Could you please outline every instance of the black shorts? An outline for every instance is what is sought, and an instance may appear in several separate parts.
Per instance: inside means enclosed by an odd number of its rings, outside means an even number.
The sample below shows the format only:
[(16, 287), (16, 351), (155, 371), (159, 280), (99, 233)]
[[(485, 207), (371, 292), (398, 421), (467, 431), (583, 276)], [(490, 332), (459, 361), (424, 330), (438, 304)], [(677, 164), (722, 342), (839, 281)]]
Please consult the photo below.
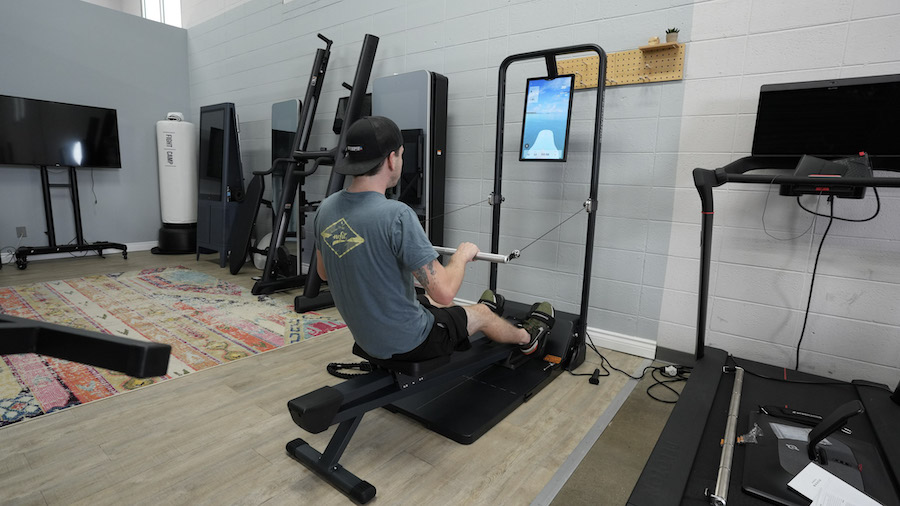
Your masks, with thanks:
[(435, 320), (432, 329), (421, 344), (409, 352), (393, 355), (391, 360), (421, 361), (442, 356), (450, 355), (454, 351), (464, 351), (471, 347), (467, 330), (467, 315), (463, 307), (459, 306), (443, 307), (437, 307), (431, 304), (430, 300), (425, 295), (419, 295), (418, 300), (424, 307), (434, 315)]

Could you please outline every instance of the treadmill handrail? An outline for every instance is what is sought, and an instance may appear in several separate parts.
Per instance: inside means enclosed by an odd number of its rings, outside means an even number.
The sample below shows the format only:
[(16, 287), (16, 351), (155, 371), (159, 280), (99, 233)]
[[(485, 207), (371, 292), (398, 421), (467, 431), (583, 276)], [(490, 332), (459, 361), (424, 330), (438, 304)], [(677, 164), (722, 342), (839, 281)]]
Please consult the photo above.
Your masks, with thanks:
[(694, 183), (701, 199), (701, 246), (696, 335), (694, 355), (697, 360), (703, 357), (705, 347), (709, 286), (709, 278), (714, 210), (714, 198), (712, 189), (728, 183), (769, 184), (808, 184), (812, 182), (820, 183), (824, 186), (900, 187), (900, 177), (886, 177), (882, 176), (841, 178), (820, 178), (805, 176), (762, 174), (745, 174), (749, 171), (763, 169), (793, 170), (794, 166), (788, 166), (791, 158), (754, 157), (742, 158), (717, 169), (694, 168), (693, 173)]

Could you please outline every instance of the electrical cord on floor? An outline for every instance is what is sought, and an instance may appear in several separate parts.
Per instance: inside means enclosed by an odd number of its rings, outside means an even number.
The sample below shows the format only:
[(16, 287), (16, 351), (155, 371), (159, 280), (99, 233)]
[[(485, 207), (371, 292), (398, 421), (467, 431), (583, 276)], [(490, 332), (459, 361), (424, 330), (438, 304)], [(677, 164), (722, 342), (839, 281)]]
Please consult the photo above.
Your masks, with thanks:
[[(590, 335), (586, 333), (586, 345), (600, 357), (601, 361), (600, 368), (595, 369), (593, 373), (578, 373), (568, 372), (574, 376), (591, 376), (590, 380), (591, 384), (599, 384), (599, 378), (611, 375), (610, 369), (635, 380), (642, 380), (650, 370), (651, 377), (655, 382), (646, 389), (647, 396), (659, 402), (675, 404), (681, 395), (668, 384), (673, 383), (687, 381), (693, 367), (683, 366), (646, 366), (639, 376), (635, 376), (614, 366), (599, 350), (593, 342)], [(653, 395), (652, 389), (662, 387), (672, 392), (675, 396), (675, 400), (666, 400)], [(656, 373), (661, 374), (662, 378), (658, 377)], [(605, 374), (601, 374), (601, 368)]]
[(10, 260), (5, 264), (10, 265), (14, 263), (16, 259), (15, 254), (21, 244), (23, 237), (19, 237), (15, 246), (7, 246), (0, 248), (0, 264), (2, 264), (2, 253), (5, 252), (10, 255)]
[(5, 264), (10, 265), (15, 262), (15, 253), (18, 247), (8, 246), (0, 248), (0, 263), (2, 263), (2, 254), (5, 253), (10, 256), (10, 260)]
[[(805, 331), (807, 324), (817, 269), (819, 259), (825, 239), (834, 221), (834, 196), (830, 195), (828, 199), (830, 211), (829, 220), (828, 224), (822, 236), (814, 262), (814, 267), (812, 273), (810, 284), (809, 294), (800, 335), (796, 348), (795, 357), (795, 365), (794, 370), (799, 370), (799, 357), (801, 344), (804, 337)], [(801, 204), (801, 208), (805, 209)]]

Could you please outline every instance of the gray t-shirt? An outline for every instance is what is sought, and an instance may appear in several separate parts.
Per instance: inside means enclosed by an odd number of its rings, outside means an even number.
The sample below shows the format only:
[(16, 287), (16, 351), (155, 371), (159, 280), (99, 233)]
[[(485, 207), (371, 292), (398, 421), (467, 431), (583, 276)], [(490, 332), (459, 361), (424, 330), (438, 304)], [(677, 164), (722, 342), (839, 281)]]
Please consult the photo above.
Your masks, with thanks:
[(434, 318), (416, 299), (412, 272), (434, 260), (438, 256), (412, 209), (406, 204), (388, 199), (378, 192), (350, 192), (343, 190), (330, 196), (321, 203), (315, 218), (316, 246), (323, 259), (330, 289), (337, 307), (359, 345), (369, 354), (379, 358), (389, 358), (393, 355), (411, 351), (423, 342), (433, 326)]

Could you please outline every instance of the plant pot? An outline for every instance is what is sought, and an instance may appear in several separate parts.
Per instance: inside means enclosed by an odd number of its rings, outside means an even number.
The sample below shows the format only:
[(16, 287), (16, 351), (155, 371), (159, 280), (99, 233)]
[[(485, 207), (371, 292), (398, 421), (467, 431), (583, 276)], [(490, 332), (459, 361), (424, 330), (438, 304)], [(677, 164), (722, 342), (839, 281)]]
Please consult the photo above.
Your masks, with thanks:
[(666, 36), (666, 42), (668, 43), (677, 42), (678, 37), (678, 33), (667, 33)]

